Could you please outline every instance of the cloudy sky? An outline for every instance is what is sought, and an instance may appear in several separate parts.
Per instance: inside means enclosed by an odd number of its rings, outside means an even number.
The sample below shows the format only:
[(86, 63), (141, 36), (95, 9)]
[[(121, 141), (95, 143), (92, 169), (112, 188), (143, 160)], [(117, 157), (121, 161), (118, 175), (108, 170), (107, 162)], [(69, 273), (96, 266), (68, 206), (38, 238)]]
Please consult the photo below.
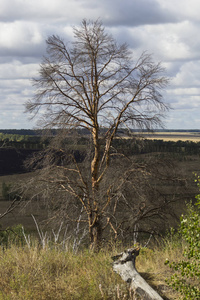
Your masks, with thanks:
[(24, 103), (33, 96), (33, 88), (31, 84), (31, 78), (36, 77), (42, 57), (45, 53), (45, 40), (49, 35), (58, 34), (67, 41), (73, 37), (72, 26), (78, 26), (83, 18), (94, 19), (100, 18), (108, 31), (121, 43), (126, 42), (134, 51), (136, 56), (145, 51), (153, 55), (154, 61), (161, 61), (166, 69), (166, 75), (172, 79), (164, 94), (164, 100), (170, 104), (172, 109), (167, 115), (164, 122), (167, 129), (200, 129), (200, 7), (200, 0), (194, 0), (74, 0), (0, 0), (0, 129), (15, 128), (31, 128), (35, 127), (35, 122), (29, 120), (28, 115), (24, 113)]

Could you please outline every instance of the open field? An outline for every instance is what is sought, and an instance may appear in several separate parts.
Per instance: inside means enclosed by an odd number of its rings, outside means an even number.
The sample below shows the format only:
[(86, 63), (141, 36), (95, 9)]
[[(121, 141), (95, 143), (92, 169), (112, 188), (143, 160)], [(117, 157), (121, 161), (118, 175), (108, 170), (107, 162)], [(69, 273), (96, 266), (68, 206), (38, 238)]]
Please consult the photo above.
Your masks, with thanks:
[(177, 140), (185, 141), (200, 142), (200, 132), (177, 132), (171, 131), (173, 132), (162, 132), (144, 133), (139, 133), (140, 136), (145, 138), (148, 139), (154, 139), (168, 141), (179, 141)]

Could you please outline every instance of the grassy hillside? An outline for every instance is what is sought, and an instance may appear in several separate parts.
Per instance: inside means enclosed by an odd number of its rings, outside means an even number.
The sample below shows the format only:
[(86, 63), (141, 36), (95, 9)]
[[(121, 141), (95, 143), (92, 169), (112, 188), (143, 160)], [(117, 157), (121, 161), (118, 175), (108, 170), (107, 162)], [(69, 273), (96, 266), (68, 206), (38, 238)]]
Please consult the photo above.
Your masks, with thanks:
[[(107, 299), (131, 299), (136, 299), (134, 292), (130, 291), (129, 284), (123, 282), (119, 275), (113, 272), (112, 267), (112, 261), (111, 257), (123, 249), (123, 245), (117, 247), (115, 246), (103, 250), (97, 254), (89, 252), (88, 250), (81, 250), (76, 254), (73, 253), (68, 243), (65, 250), (61, 250), (59, 246), (53, 246), (42, 249), (36, 244), (30, 247), (21, 247), (13, 244), (7, 249), (0, 248), (0, 299), (30, 300), (53, 299), (90, 300)], [(164, 263), (166, 258), (175, 259), (182, 256), (182, 245), (174, 241), (167, 240), (159, 248), (155, 246), (151, 249), (143, 248), (136, 262), (137, 269), (152, 287), (153, 286), (164, 299), (182, 299), (180, 295), (173, 291), (165, 282), (166, 278), (170, 277), (171, 273), (170, 269)]]
[[(136, 157), (142, 161), (147, 157), (152, 158), (155, 156), (160, 155), (161, 158), (169, 154), (171, 158), (176, 162), (177, 168), (180, 172), (188, 181), (186, 188), (182, 190), (183, 198), (178, 202), (173, 204), (173, 211), (179, 216), (184, 211), (185, 205), (185, 200), (193, 199), (195, 194), (197, 193), (196, 185), (194, 183), (194, 177), (193, 173), (199, 173), (200, 158), (200, 154), (187, 154), (191, 152), (198, 152), (199, 148), (194, 148), (194, 145), (199, 145), (196, 143), (192, 144), (184, 142), (185, 147), (182, 147), (182, 144), (173, 142), (162, 142), (158, 141), (156, 142), (152, 141), (145, 144), (142, 142), (138, 148), (134, 141), (135, 140), (116, 140), (116, 145), (115, 146), (119, 148), (119, 151), (124, 151), (124, 153), (132, 155), (137, 152)], [(21, 210), (19, 210), (8, 215), (0, 221), (3, 228), (21, 223), (26, 227), (30, 229), (36, 229), (30, 213), (32, 213), (40, 220), (44, 219), (48, 213), (47, 210), (38, 203), (34, 203)], [(2, 184), (11, 185), (11, 186), (16, 185), (18, 181), (23, 183), (25, 181), (33, 175), (33, 173), (13, 174), (12, 171), (10, 175), (0, 176), (0, 213), (2, 214), (6, 209), (9, 204), (8, 202), (4, 202), (2, 196)], [(167, 193), (169, 199), (173, 197), (175, 192), (177, 192), (177, 188), (173, 185), (167, 184), (163, 189), (164, 193)], [(79, 144), (75, 146), (78, 147), (80, 151), (84, 151), (84, 145)], [(171, 225), (175, 225), (177, 219), (171, 219)], [(6, 161), (6, 159), (2, 159), (1, 163)], [(13, 169), (13, 165), (11, 162), (11, 166)], [(4, 149), (6, 154), (7, 149)], [(166, 152), (170, 150), (172, 152)], [(20, 163), (19, 161), (15, 163)]]
[[(87, 249), (82, 248), (75, 254), (72, 250), (72, 240), (70, 237), (63, 245), (62, 241), (56, 243), (52, 241), (45, 247), (41, 247), (38, 241), (31, 237), (31, 244), (26, 244), (23, 240), (23, 245), (14, 241), (9, 241), (5, 246), (4, 242), (0, 241), (0, 300), (11, 300), (70, 299), (96, 299), (125, 299), (130, 300), (136, 299), (134, 295), (129, 289), (128, 284), (124, 283), (119, 276), (112, 271), (112, 262), (111, 257), (127, 247), (132, 246), (133, 241), (130, 241), (130, 245), (125, 245), (120, 242), (107, 244), (98, 254), (94, 254)], [(176, 293), (166, 284), (165, 280), (170, 276), (172, 271), (165, 265), (165, 261), (168, 257), (172, 262), (182, 258), (183, 248), (182, 241), (174, 236), (170, 235), (163, 240), (159, 237), (155, 240), (151, 242), (150, 248), (142, 248), (141, 252), (136, 262), (136, 266), (138, 270), (147, 281), (162, 295), (163, 299), (182, 299), (180, 295)], [(192, 199), (197, 192), (196, 185), (193, 184), (194, 178), (193, 172), (199, 172), (200, 158), (199, 148), (197, 143), (165, 143), (158, 141), (161, 137), (159, 134), (157, 142), (148, 145), (148, 151), (141, 148), (137, 151), (138, 159), (143, 160), (144, 157), (154, 155), (165, 155), (170, 148), (171, 153), (178, 166), (179, 171), (188, 179), (187, 188), (188, 194), (185, 194), (181, 202), (174, 203), (173, 210), (179, 215), (184, 211), (185, 205), (185, 199)], [(33, 213), (38, 221), (42, 221), (48, 212), (40, 203), (31, 203), (22, 209), (21, 208), (3, 218), (0, 222), (4, 230), (9, 226), (20, 224), (31, 231), (36, 228), (30, 213)], [(28, 178), (34, 175), (34, 173), (25, 173), (0, 176), (0, 214), (4, 212), (10, 203), (2, 200), (2, 183), (14, 185), (19, 181), (24, 181)], [(133, 155), (137, 148), (131, 148), (135, 145), (121, 140), (115, 144), (126, 153)], [(167, 185), (163, 188), (171, 198), (174, 186)], [(170, 224), (176, 223), (178, 219), (171, 219)], [(84, 145), (77, 145), (78, 148), (84, 150)], [(185, 133), (185, 137), (188, 138), (188, 133)], [(178, 140), (181, 136), (177, 135)], [(165, 219), (162, 223), (166, 223)]]

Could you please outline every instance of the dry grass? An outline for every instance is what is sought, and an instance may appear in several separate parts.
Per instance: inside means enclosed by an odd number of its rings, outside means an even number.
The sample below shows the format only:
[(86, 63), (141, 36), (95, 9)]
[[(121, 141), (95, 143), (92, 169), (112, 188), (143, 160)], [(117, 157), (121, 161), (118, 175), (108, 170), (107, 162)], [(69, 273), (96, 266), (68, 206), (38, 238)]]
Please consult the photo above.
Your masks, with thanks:
[[(0, 254), (0, 299), (11, 299), (22, 300), (57, 299), (102, 299), (102, 293), (105, 299), (115, 299), (110, 297), (110, 295), (114, 296), (116, 284), (121, 284), (120, 279), (113, 273), (108, 256), (104, 252), (97, 255), (92, 254), (86, 251), (75, 256), (71, 251), (66, 252), (55, 250), (41, 250), (37, 247), (27, 248), (21, 248), (12, 246), (11, 248)], [(128, 294), (128, 290), (125, 286), (123, 292)], [(99, 287), (101, 284), (101, 290)]]
[(162, 132), (144, 133), (139, 133), (140, 136), (145, 138), (146, 139), (157, 139), (165, 141), (172, 141), (177, 142), (178, 140), (185, 141), (200, 142), (200, 133), (198, 132), (175, 132), (171, 131), (173, 132)]
[[(131, 299), (137, 299), (129, 289), (128, 284), (124, 283), (119, 276), (112, 271), (112, 262), (111, 257), (121, 250), (115, 248), (111, 251), (105, 249), (97, 254), (92, 253), (87, 250), (81, 251), (76, 255), (69, 251), (62, 251), (58, 249), (40, 249), (37, 245), (30, 248), (26, 247), (18, 247), (13, 245), (5, 250), (0, 247), (0, 299), (13, 300), (67, 299), (96, 299)], [(180, 295), (175, 294), (167, 285), (165, 281), (166, 277), (170, 274), (170, 270), (164, 263), (167, 257), (173, 259), (180, 256), (180, 247), (170, 243), (166, 244), (159, 249), (155, 248), (154, 250), (146, 249), (142, 249), (137, 261), (137, 269), (150, 284), (157, 289), (164, 299), (181, 299)]]
[(178, 240), (178, 242), (168, 239), (164, 240), (162, 245), (153, 249), (142, 249), (141, 253), (137, 261), (137, 268), (140, 274), (147, 280), (149, 284), (157, 290), (163, 297), (165, 299), (182, 300), (181, 295), (170, 288), (166, 283), (166, 279), (172, 275), (172, 270), (167, 266), (163, 263), (168, 259), (171, 261), (177, 261), (177, 259), (181, 259), (182, 255), (182, 246)]

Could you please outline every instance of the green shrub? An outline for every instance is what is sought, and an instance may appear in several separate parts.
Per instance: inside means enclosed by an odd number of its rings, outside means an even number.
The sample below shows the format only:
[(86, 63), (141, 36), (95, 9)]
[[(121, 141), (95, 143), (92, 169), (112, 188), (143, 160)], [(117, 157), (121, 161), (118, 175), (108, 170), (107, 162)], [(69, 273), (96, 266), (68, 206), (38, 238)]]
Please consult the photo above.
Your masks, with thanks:
[[(170, 263), (167, 259), (166, 263), (175, 272), (167, 282), (171, 286), (181, 293), (185, 297), (182, 299), (200, 299), (200, 194), (196, 196), (196, 205), (194, 206), (190, 203), (186, 214), (181, 216), (180, 231), (182, 238), (185, 242), (185, 246), (183, 251), (184, 259), (180, 261)], [(200, 188), (200, 177), (197, 177), (197, 183)]]
[(6, 184), (4, 181), (2, 184), (2, 196), (4, 200), (10, 200), (10, 196), (11, 184)]
[(19, 245), (20, 246), (25, 245), (25, 241), (23, 233), (23, 226), (19, 224), (20, 225), (12, 226), (14, 227), (9, 227), (5, 230), (0, 230), (0, 244), (2, 247), (6, 247), (6, 248), (13, 244), (15, 245)]
[(3, 200), (11, 201), (16, 200), (20, 200), (21, 198), (20, 193), (15, 189), (14, 191), (12, 184), (10, 183), (6, 184), (4, 181), (2, 184), (2, 194)]

